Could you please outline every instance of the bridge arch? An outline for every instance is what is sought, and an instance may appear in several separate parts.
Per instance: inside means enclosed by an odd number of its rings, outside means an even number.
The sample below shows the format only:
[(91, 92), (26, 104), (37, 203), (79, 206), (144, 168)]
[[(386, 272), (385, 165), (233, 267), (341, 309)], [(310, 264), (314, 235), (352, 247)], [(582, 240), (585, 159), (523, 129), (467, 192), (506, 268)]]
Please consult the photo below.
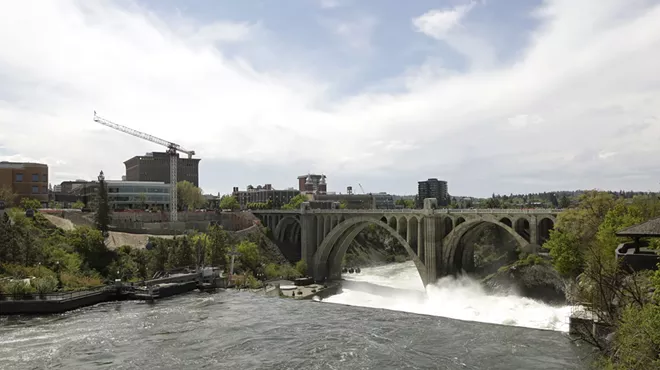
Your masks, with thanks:
[(513, 227), (513, 224), (510, 218), (506, 217), (504, 217), (500, 219), (499, 222), (511, 228)]
[(466, 221), (467, 220), (463, 217), (458, 217), (455, 222), (455, 227), (457, 227)]
[(539, 241), (539, 245), (543, 245), (550, 237), (550, 230), (554, 230), (555, 220), (552, 216), (547, 216), (538, 220), (537, 229), (537, 234)]
[[(292, 232), (292, 228), (300, 230), (300, 221), (297, 217), (291, 216), (285, 216), (278, 222), (273, 233), (273, 237), (277, 240), (284, 241), (286, 236), (287, 231)], [(295, 237), (295, 230), (293, 230), (293, 234)]]
[(315, 280), (321, 280), (328, 278), (339, 278), (341, 274), (341, 262), (351, 243), (358, 234), (365, 228), (371, 224), (384, 229), (402, 245), (411, 257), (420, 275), (425, 286), (428, 283), (427, 274), (425, 266), (403, 236), (388, 224), (385, 224), (378, 218), (363, 216), (356, 216), (346, 220), (333, 229), (324, 239), (314, 255), (314, 262)]
[(443, 225), (444, 233), (442, 236), (443, 238), (449, 235), (452, 231), (454, 227), (454, 225), (453, 221), (451, 217), (443, 217), (443, 221), (442, 219)]
[(531, 232), (529, 219), (526, 217), (520, 217), (515, 221), (514, 226), (514, 230), (523, 238), (528, 242), (530, 242)]
[(522, 249), (530, 243), (526, 240), (513, 229), (498, 221), (483, 219), (476, 219), (467, 221), (458, 226), (443, 240), (442, 264), (447, 268), (447, 274), (455, 274), (467, 269), (465, 269), (469, 263), (468, 259), (473, 258), (474, 250), (465, 246), (462, 242), (464, 238), (472, 233), (479, 231), (481, 227), (487, 224), (495, 225), (504, 230), (517, 242), (518, 246)]

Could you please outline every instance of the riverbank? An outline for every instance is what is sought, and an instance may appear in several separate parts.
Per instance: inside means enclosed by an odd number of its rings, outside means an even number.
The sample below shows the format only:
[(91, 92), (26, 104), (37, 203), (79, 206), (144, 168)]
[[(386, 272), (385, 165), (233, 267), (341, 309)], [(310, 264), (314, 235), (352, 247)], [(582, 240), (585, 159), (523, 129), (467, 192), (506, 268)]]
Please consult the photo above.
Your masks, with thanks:
[[(244, 290), (228, 283), (228, 279), (199, 279), (199, 274), (179, 274), (172, 276), (143, 282), (139, 284), (123, 283), (82, 291), (45, 294), (41, 295), (23, 295), (19, 296), (5, 295), (0, 295), (0, 315), (34, 315), (57, 314), (106, 302), (131, 300), (154, 301), (195, 291), (215, 291), (219, 289), (229, 289)], [(246, 289), (254, 293), (275, 297), (285, 297), (300, 300), (310, 300), (316, 297), (324, 299), (342, 291), (339, 281), (326, 284), (311, 284), (298, 287), (293, 280), (275, 280), (266, 283), (262, 289)]]

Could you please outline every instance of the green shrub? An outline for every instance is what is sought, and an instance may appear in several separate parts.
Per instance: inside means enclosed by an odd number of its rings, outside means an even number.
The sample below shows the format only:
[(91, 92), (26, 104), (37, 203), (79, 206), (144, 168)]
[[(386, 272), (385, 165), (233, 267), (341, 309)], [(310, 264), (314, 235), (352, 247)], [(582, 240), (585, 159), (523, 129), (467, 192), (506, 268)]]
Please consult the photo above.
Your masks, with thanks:
[(85, 275), (73, 274), (65, 272), (61, 274), (61, 280), (64, 290), (79, 290), (87, 288), (95, 287), (103, 285), (103, 280), (99, 276), (93, 275)]
[(57, 279), (51, 276), (46, 277), (33, 279), (32, 284), (35, 290), (39, 294), (46, 294), (54, 292), (56, 289), (58, 284)]
[(31, 286), (27, 283), (21, 280), (15, 280), (10, 282), (7, 286), (8, 295), (9, 294), (14, 295), (23, 295), (28, 294), (33, 292), (33, 290)]
[(307, 274), (307, 268), (308, 270), (307, 263), (303, 260), (301, 260), (296, 263), (295, 268), (299, 273), (302, 276), (306, 276)]

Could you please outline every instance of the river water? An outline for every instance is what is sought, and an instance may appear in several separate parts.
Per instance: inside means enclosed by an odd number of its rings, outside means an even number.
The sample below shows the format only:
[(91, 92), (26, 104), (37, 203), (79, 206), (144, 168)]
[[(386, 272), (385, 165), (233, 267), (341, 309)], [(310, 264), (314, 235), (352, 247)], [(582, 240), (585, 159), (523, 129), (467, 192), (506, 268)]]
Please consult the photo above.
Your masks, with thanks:
[[(359, 276), (351, 276), (343, 293), (321, 302), (268, 298), (245, 292), (193, 293), (163, 300), (152, 304), (141, 302), (118, 302), (102, 304), (59, 315), (36, 317), (0, 317), (0, 369), (96, 369), (391, 369), (586, 369), (591, 351), (574, 343), (563, 333), (562, 310), (514, 297), (488, 297), (468, 281), (454, 283), (443, 281), (425, 291), (417, 285), (413, 266), (402, 264), (363, 270)], [(441, 316), (510, 324), (498, 325), (452, 319)], [(512, 325), (549, 328), (555, 330), (536, 330)]]

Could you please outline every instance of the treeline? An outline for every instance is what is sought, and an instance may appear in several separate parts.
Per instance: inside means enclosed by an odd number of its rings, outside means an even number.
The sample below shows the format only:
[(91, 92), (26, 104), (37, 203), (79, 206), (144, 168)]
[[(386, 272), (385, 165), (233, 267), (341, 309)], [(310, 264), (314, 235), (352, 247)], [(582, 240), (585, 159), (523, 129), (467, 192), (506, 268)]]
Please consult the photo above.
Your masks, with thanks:
[[(574, 283), (568, 297), (576, 305), (582, 307), (591, 316), (597, 318), (599, 325), (611, 331), (614, 335), (603, 337), (590, 330), (583, 330), (581, 338), (602, 350), (604, 356), (598, 368), (617, 369), (660, 369), (660, 271), (641, 271), (632, 273), (624, 266), (620, 265), (615, 257), (615, 250), (619, 244), (630, 240), (615, 236), (618, 231), (660, 216), (660, 200), (657, 195), (638, 194), (630, 198), (620, 193), (591, 191), (580, 194), (574, 207), (560, 214), (548, 241), (543, 246), (549, 250), (555, 269)], [(656, 249), (660, 246), (660, 238), (642, 239), (645, 246)]]

